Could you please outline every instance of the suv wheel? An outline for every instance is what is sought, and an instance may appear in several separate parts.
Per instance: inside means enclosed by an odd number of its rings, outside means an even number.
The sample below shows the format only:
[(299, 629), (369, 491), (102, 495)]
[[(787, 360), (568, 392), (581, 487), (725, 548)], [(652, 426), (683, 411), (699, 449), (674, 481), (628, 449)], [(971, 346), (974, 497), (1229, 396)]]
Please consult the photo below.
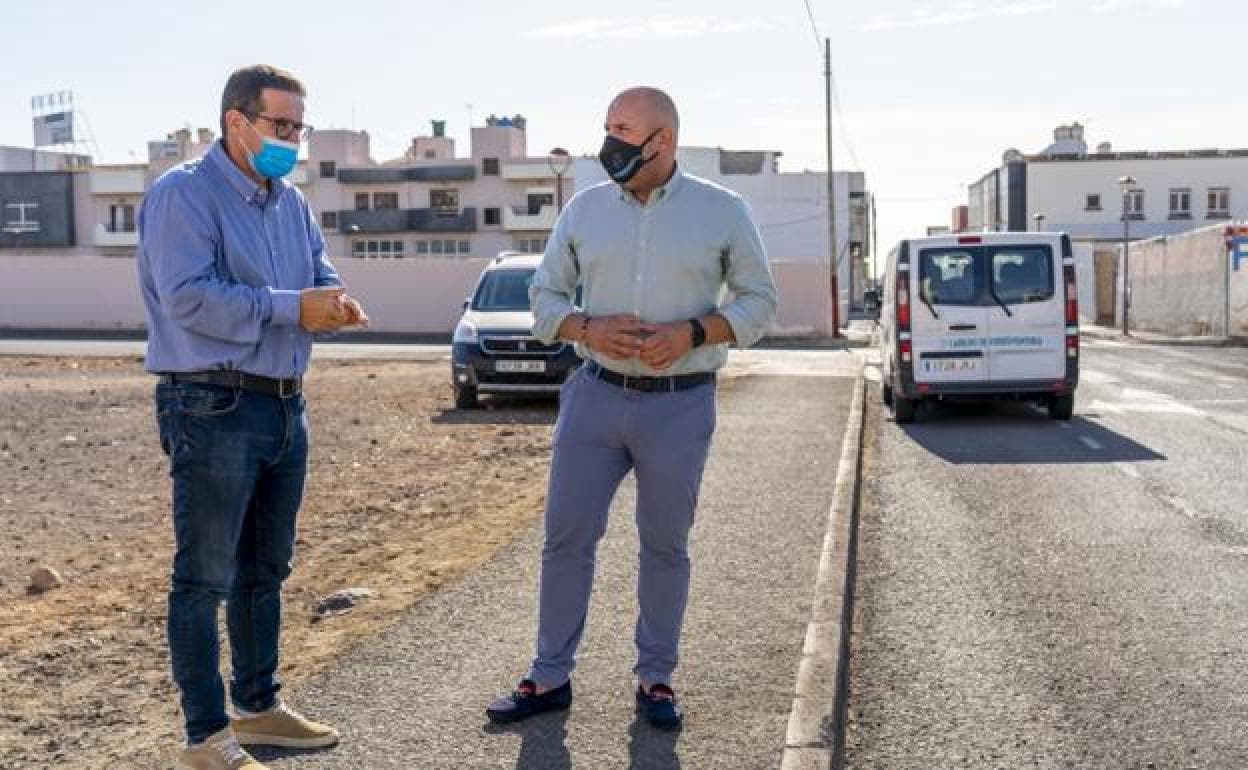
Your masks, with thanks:
[(1071, 419), (1073, 415), (1074, 401), (1074, 394), (1065, 394), (1067, 395), (1053, 396), (1050, 397), (1047, 404), (1049, 416), (1053, 419), (1065, 421)]
[(462, 386), (454, 385), (456, 407), (460, 409), (475, 409), (478, 405), (478, 392), (476, 387), (472, 386)]
[(883, 404), (891, 407), (893, 403), (894, 393), (891, 384), (885, 382), (881, 384), (881, 399)]

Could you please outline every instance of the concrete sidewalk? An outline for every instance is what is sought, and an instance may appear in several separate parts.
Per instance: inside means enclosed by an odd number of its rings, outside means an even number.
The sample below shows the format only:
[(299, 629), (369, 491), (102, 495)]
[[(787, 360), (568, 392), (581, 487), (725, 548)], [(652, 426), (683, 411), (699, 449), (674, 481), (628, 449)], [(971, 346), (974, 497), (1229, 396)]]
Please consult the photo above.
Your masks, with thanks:
[(1152, 332), (1132, 329), (1129, 336), (1124, 335), (1120, 327), (1112, 327), (1086, 323), (1080, 325), (1080, 333), (1091, 338), (1117, 341), (1176, 346), (1208, 347), (1241, 346), (1248, 342), (1241, 338), (1230, 338), (1223, 336), (1175, 336)]
[(488, 700), (508, 690), (524, 671), (532, 653), (541, 532), (534, 526), (474, 574), (419, 603), (398, 625), (348, 654), (338, 667), (287, 695), (294, 705), (341, 728), (343, 744), (325, 753), (258, 752), (272, 768), (534, 768), (770, 768), (780, 766), (795, 683), (845, 427), (858, 377), (765, 375), (734, 377), (721, 390), (718, 428), (704, 482), (692, 550), (694, 574), (681, 666), (675, 684), (687, 711), (685, 729), (676, 736), (655, 731), (634, 716), (631, 671), (637, 541), (632, 520), (632, 477), (622, 488), (600, 551), (596, 589), (574, 683), (575, 701), (569, 714), (547, 715), (504, 730), (487, 725), (483, 709)]

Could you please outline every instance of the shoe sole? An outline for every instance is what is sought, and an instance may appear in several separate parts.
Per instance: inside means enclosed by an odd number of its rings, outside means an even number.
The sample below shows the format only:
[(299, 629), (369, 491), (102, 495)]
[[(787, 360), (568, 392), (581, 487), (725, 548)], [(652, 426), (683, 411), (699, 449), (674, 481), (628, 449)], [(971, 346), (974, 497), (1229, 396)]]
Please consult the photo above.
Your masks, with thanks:
[(339, 743), (340, 737), (336, 735), (331, 735), (318, 738), (292, 738), (287, 736), (235, 733), (236, 738), (241, 746), (266, 746), (295, 749), (306, 749), (329, 748)]
[(566, 711), (570, 709), (571, 703), (547, 707), (518, 717), (514, 717), (508, 716), (513, 712), (493, 712), (486, 710), (487, 717), (495, 724), (512, 724), (524, 721), (544, 714), (562, 711)]

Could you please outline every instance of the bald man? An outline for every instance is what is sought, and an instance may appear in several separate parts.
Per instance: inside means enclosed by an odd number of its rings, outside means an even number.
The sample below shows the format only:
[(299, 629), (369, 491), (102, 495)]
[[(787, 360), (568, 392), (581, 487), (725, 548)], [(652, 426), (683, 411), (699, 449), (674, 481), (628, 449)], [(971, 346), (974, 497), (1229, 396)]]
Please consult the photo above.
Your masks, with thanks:
[[(656, 88), (633, 88), (620, 93), (609, 105), (599, 159), (611, 180), (585, 190), (572, 199), (559, 218), (530, 290), (535, 335), (548, 344), (558, 339), (573, 342), (586, 363), (564, 384), (555, 431), (545, 515), (536, 657), (513, 693), (492, 703), (486, 713), (493, 722), (508, 723), (571, 706), (571, 676), (591, 594), (597, 544), (604, 533), (613, 496), (626, 473), (634, 471), (637, 485), (636, 523), (641, 546), (638, 584), (639, 616), (635, 626), (637, 707), (656, 728), (679, 729), (684, 718), (672, 686), (689, 586), (688, 538), (715, 422), (716, 371), (725, 363), (728, 345), (751, 346), (769, 329), (776, 312), (776, 293), (760, 236), (740, 196), (682, 171), (676, 165), (679, 117), (671, 97)], [(573, 305), (578, 285), (583, 287), (583, 309)]]

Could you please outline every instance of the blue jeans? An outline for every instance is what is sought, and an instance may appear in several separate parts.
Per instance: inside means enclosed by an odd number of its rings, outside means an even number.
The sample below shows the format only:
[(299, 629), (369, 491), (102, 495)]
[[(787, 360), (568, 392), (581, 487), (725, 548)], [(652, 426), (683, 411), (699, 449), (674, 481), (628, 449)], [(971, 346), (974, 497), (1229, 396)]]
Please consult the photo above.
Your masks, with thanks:
[(254, 713), (273, 707), (280, 685), (276, 677), (281, 616), (281, 586), (292, 570), (297, 512), (303, 495), (308, 453), (307, 421), (303, 396), (284, 399), (211, 384), (161, 384), (155, 390), (161, 447), (170, 459), (176, 551), (174, 558), (167, 627), (173, 675), (180, 692), (189, 743), (198, 743), (229, 725), (224, 688), (219, 669), (218, 607), (224, 598), (232, 661), (230, 693), (234, 706)]

